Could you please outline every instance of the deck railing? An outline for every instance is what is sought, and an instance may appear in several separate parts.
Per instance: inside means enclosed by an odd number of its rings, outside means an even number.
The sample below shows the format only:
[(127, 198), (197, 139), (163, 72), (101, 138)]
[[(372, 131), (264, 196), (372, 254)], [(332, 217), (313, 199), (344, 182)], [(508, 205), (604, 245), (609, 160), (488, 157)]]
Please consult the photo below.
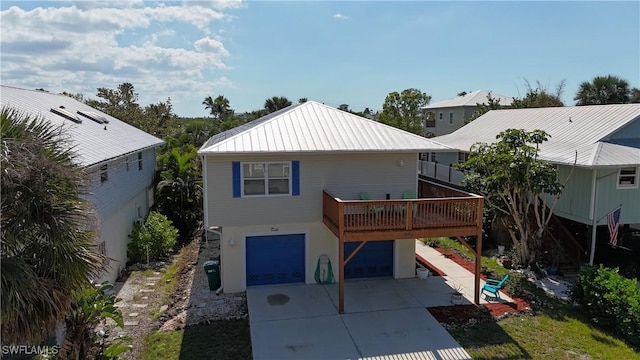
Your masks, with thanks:
[(390, 200), (343, 200), (324, 190), (323, 197), (323, 220), (333, 231), (356, 232), (389, 231), (410, 231), (462, 227), (477, 227), (482, 216), (482, 197), (473, 195), (457, 197)]

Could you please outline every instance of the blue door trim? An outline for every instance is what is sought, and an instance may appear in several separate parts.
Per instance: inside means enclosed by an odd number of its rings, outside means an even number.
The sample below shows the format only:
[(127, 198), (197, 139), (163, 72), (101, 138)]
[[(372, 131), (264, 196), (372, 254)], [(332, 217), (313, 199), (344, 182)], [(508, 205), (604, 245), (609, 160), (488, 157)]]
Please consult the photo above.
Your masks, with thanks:
[(246, 238), (246, 282), (247, 286), (256, 285), (305, 282), (305, 234), (282, 234), (280, 235), (250, 236)]

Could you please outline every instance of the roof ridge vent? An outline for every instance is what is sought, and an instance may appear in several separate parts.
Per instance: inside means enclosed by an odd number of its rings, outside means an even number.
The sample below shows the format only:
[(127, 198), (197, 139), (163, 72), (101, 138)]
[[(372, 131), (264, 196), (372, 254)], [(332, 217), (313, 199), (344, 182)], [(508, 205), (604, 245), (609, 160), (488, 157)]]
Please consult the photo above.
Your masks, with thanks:
[(80, 119), (74, 114), (68, 111), (63, 107), (65, 106), (61, 106), (57, 108), (51, 108), (50, 111), (56, 114), (72, 121), (79, 124), (83, 121)]
[(103, 116), (97, 113), (92, 111), (78, 110), (77, 113), (98, 123), (101, 124), (109, 123), (109, 121)]

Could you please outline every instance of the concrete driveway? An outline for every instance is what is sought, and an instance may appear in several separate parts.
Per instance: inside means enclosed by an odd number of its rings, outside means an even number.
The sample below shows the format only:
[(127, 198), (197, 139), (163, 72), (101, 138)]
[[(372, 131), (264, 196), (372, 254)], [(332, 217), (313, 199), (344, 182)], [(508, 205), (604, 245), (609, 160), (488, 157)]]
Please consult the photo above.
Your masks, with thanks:
[(427, 311), (425, 307), (443, 302), (434, 290), (441, 286), (436, 279), (432, 282), (409, 279), (396, 280), (392, 279), (354, 280), (345, 282), (345, 314), (337, 314), (338, 285), (313, 285), (297, 284), (254, 286), (247, 288), (247, 297), (254, 359), (427, 359), (470, 359), (469, 355)]

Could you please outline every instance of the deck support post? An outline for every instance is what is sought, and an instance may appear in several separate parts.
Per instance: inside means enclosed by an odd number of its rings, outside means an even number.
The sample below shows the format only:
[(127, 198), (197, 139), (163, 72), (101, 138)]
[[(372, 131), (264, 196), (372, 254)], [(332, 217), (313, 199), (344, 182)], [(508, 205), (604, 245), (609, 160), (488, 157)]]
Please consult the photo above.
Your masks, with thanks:
[(338, 279), (339, 283), (339, 301), (338, 310), (340, 314), (344, 314), (344, 268), (345, 264), (344, 249), (345, 236), (344, 231), (344, 203), (338, 203), (338, 224), (339, 234), (338, 238), (339, 246), (339, 275)]

